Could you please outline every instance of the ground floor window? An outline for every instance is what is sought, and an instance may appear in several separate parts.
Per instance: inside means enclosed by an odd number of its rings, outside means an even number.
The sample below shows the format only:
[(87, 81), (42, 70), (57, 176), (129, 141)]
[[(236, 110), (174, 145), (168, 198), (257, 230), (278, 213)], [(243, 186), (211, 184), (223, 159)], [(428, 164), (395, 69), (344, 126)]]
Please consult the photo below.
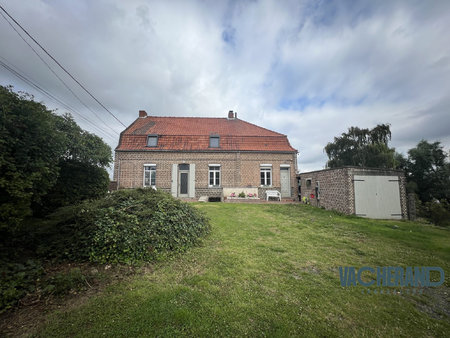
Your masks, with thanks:
[(144, 165), (144, 187), (155, 187), (156, 185), (156, 165)]
[(264, 186), (271, 186), (272, 182), (271, 180), (272, 168), (267, 166), (261, 166), (260, 171), (261, 185)]
[(209, 165), (209, 186), (212, 187), (219, 187), (220, 185), (220, 165)]

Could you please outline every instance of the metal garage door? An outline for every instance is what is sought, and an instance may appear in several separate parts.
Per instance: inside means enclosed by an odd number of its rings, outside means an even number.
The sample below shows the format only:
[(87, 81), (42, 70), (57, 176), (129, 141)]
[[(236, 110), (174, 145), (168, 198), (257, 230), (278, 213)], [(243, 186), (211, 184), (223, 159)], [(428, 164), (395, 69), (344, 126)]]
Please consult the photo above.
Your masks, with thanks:
[(354, 179), (355, 205), (355, 214), (364, 217), (386, 219), (401, 219), (400, 193), (399, 190), (399, 180), (397, 176), (356, 176), (355, 174)]

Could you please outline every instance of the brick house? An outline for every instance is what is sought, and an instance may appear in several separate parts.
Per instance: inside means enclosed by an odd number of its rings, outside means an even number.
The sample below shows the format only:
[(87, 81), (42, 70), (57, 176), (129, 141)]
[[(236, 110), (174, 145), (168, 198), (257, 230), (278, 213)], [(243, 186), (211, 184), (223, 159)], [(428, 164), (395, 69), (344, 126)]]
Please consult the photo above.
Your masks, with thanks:
[(186, 198), (197, 198), (204, 196), (223, 199), (232, 191), (253, 191), (259, 198), (264, 198), (265, 190), (279, 190), (284, 198), (296, 198), (297, 184), (296, 176), (297, 164), (297, 150), (290, 145), (287, 136), (255, 125), (237, 118), (236, 114), (230, 111), (227, 118), (167, 117), (148, 116), (146, 112), (141, 110), (137, 119), (121, 133), (119, 143), (115, 151), (114, 179), (118, 189), (125, 188), (152, 187), (169, 192), (175, 197)]
[(346, 214), (353, 214), (363, 217), (387, 219), (408, 219), (408, 204), (406, 190), (406, 179), (403, 171), (386, 169), (345, 166), (344, 167), (305, 172), (298, 175), (299, 191), (302, 199), (306, 198), (311, 205), (339, 211)]

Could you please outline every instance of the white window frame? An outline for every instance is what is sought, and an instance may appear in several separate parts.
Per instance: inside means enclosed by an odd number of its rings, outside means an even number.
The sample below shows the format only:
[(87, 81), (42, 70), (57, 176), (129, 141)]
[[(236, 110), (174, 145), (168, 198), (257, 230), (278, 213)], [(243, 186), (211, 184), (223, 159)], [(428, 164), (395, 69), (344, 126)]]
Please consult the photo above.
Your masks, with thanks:
[[(221, 185), (221, 165), (219, 164), (209, 164), (208, 167), (208, 186), (211, 187), (220, 187)], [(215, 184), (211, 185), (210, 178), (212, 172), (214, 176), (213, 180), (214, 182), (219, 184)]]
[[(143, 184), (143, 187), (149, 187), (156, 188), (156, 164), (144, 164)], [(149, 174), (149, 185), (146, 185), (146, 177), (147, 171)], [(153, 174), (153, 180), (155, 184), (152, 185), (152, 172)]]
[(265, 183), (260, 185), (263, 187), (272, 187), (273, 178), (272, 171), (272, 164), (261, 164), (260, 167), (260, 184), (261, 182), (261, 174), (264, 173), (264, 179), (263, 177), (264, 182)]

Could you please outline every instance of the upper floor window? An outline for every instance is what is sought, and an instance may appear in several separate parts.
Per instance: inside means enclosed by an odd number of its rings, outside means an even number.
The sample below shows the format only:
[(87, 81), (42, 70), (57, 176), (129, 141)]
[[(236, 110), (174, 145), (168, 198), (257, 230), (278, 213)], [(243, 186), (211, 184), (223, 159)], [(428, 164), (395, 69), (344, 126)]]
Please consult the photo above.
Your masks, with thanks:
[(272, 167), (267, 165), (268, 166), (262, 166), (260, 167), (260, 171), (261, 185), (264, 186), (271, 186), (272, 182), (271, 178), (272, 174)]
[(210, 165), (209, 166), (209, 186), (212, 187), (216, 187), (220, 186), (220, 165), (214, 164)]
[(156, 185), (156, 165), (154, 164), (148, 164), (144, 165), (144, 187), (155, 187)]
[(209, 147), (212, 148), (218, 148), (219, 146), (220, 137), (218, 136), (210, 136)]
[(147, 146), (150, 147), (156, 147), (158, 142), (158, 136), (156, 135), (148, 135), (147, 142)]

